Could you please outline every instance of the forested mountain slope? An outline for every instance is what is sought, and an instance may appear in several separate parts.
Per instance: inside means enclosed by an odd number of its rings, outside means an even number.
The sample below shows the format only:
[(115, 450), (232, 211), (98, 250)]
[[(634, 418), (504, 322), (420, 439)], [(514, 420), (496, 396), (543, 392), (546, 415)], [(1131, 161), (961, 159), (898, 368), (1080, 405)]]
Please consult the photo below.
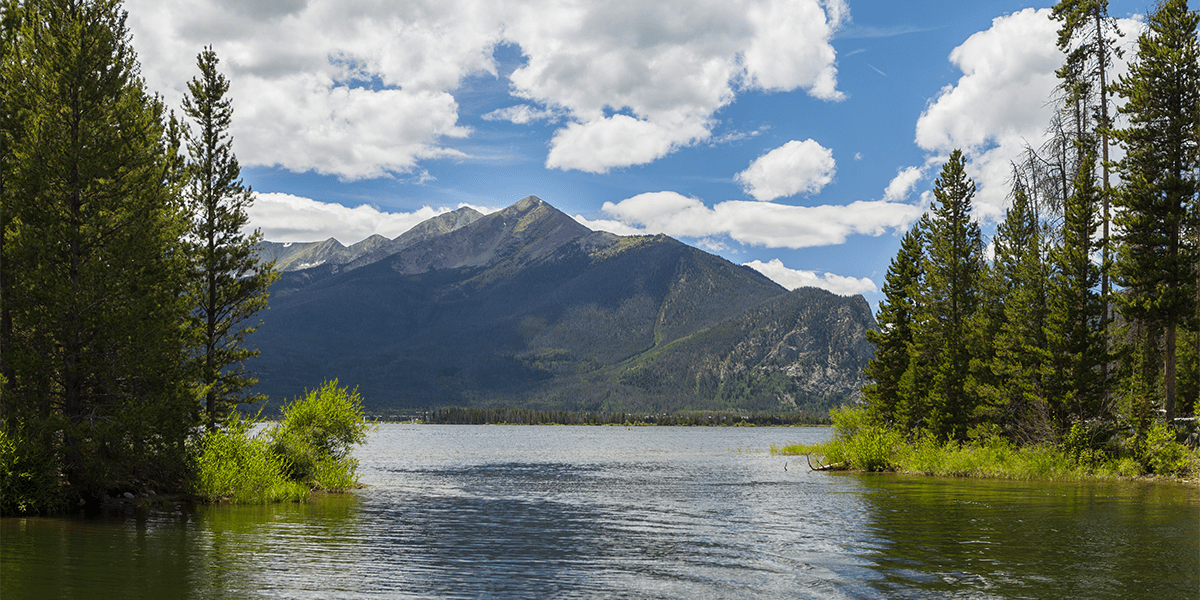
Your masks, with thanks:
[(367, 254), (339, 263), (285, 272), (272, 289), (271, 307), (255, 340), (262, 353), (252, 366), (261, 377), (257, 389), (278, 401), (335, 376), (344, 384), (355, 385), (376, 410), (458, 405), (481, 406), (536, 406), (577, 410), (624, 407), (651, 410), (725, 407), (763, 409), (821, 406), (848, 398), (857, 388), (869, 349), (861, 332), (875, 325), (864, 299), (839, 297), (819, 290), (788, 291), (756, 272), (663, 236), (622, 237), (590, 230), (538, 198), (529, 197), (504, 210), (425, 237), (390, 254)]

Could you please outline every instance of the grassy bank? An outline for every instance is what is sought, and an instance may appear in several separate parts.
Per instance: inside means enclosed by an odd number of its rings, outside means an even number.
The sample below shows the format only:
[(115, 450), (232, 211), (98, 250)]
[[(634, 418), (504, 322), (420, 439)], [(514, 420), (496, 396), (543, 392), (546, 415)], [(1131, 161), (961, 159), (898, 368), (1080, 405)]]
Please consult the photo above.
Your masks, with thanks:
[(1200, 451), (1176, 443), (1174, 432), (1164, 424), (1155, 424), (1145, 437), (1114, 437), (1099, 445), (1084, 443), (1085, 428), (1077, 427), (1057, 446), (1046, 445), (1018, 446), (994, 432), (982, 432), (975, 439), (967, 441), (941, 440), (919, 433), (907, 437), (896, 431), (867, 423), (858, 410), (848, 409), (832, 413), (835, 430), (832, 440), (818, 444), (795, 444), (770, 447), (773, 452), (786, 455), (811, 455), (823, 464), (859, 471), (890, 471), (937, 476), (1032, 480), (1118, 479), (1151, 475), (1181, 479), (1194, 479), (1200, 476)]

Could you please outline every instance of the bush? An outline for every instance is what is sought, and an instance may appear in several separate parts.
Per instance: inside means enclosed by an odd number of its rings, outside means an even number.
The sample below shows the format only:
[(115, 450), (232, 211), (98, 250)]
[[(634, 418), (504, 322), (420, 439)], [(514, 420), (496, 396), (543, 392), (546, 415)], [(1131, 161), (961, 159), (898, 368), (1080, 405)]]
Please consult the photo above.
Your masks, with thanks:
[(897, 446), (903, 442), (899, 432), (875, 425), (866, 425), (858, 428), (854, 436), (846, 441), (845, 456), (851, 466), (867, 471), (880, 471), (894, 469), (895, 465), (893, 458)]
[(275, 452), (263, 433), (254, 434), (252, 430), (260, 423), (257, 419), (241, 419), (234, 414), (222, 428), (206, 431), (202, 439), (197, 464), (196, 494), (209, 501), (223, 501), (238, 504), (261, 504), (283, 501), (304, 501), (308, 496), (309, 488), (288, 478), (289, 462)]
[(63, 498), (60, 489), (57, 462), (50, 451), (39, 448), (32, 442), (33, 436), (27, 436), (23, 428), (19, 426), (12, 432), (7, 431), (7, 427), (0, 427), (0, 515), (7, 516), (15, 514), (50, 514), (58, 512), (64, 508)]
[(350, 456), (352, 447), (364, 442), (372, 426), (364, 417), (360, 397), (357, 391), (337, 387), (337, 380), (326, 382), (322, 387), (284, 405), (282, 409), (282, 421), (270, 431), (272, 449), (287, 461), (289, 477), (317, 488), (334, 491), (349, 489), (357, 485), (357, 460)]
[(1162, 422), (1155, 422), (1148, 429), (1143, 451), (1142, 462), (1148, 471), (1160, 475), (1185, 475), (1196, 471), (1196, 458), (1188, 448), (1176, 442), (1174, 429)]

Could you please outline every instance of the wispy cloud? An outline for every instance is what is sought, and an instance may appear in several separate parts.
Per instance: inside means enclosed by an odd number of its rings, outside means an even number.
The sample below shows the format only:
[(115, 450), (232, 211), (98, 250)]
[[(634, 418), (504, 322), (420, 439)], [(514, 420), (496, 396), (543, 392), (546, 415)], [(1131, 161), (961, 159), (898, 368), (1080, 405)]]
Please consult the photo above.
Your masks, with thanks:
[(883, 38), (937, 30), (939, 27), (926, 27), (911, 25), (898, 25), (882, 27), (853, 24), (842, 29), (835, 34), (835, 39)]

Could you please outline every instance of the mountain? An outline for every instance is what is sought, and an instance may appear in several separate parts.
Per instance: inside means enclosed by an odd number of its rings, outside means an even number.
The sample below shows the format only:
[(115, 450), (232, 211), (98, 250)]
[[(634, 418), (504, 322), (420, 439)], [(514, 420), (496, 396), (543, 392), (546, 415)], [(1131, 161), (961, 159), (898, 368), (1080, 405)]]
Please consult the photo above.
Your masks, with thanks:
[(863, 332), (876, 326), (866, 302), (810, 288), (789, 292), (755, 271), (663, 236), (620, 236), (593, 231), (532, 195), (492, 215), (446, 213), (393, 240), (373, 241), (374, 250), (354, 253), (360, 242), (340, 253), (325, 241), (288, 255), (292, 266), (322, 262), (303, 269), (284, 270), (274, 286), (262, 328), (253, 337), (262, 354), (252, 364), (260, 379), (256, 391), (286, 399), (333, 377), (358, 388), (370, 408), (378, 410), (460, 405), (560, 408), (574, 410), (673, 410), (685, 408), (820, 409), (852, 397), (862, 382), (862, 368), (873, 351)]
[(429, 219), (391, 240), (377, 233), (347, 248), (333, 237), (321, 242), (298, 243), (294, 242), (275, 242), (265, 241), (260, 244), (260, 257), (266, 261), (274, 260), (276, 269), (282, 272), (303, 270), (324, 265), (345, 266), (350, 269), (374, 262), (412, 245), (465, 226), (482, 217), (481, 213), (467, 206)]

